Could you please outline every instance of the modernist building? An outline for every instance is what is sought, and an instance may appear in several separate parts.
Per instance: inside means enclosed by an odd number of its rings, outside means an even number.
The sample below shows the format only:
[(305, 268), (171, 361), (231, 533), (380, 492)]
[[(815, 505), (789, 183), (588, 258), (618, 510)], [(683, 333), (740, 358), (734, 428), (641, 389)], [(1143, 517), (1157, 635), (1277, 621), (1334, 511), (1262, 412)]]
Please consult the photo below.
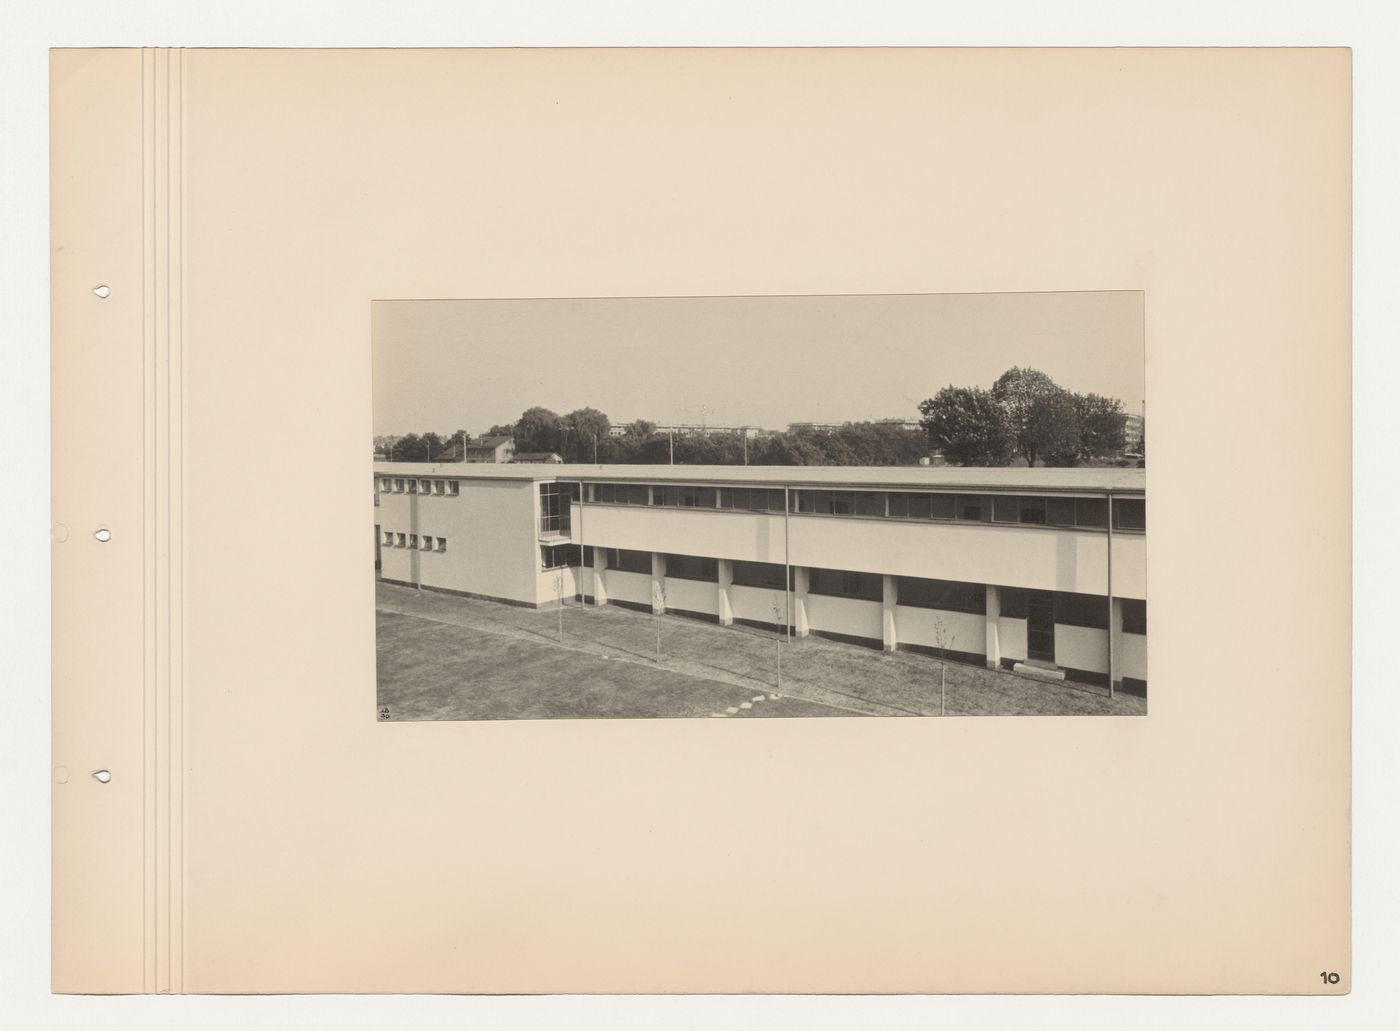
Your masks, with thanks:
[(386, 581), (523, 605), (546, 606), (564, 598), (690, 615), (728, 625), (737, 622), (782, 628), (797, 638), (815, 634), (875, 647), (943, 653), (957, 660), (1114, 686), (1136, 694), (1147, 691), (1144, 470), (909, 467), (548, 466), (379, 463), (375, 469), (375, 550), (377, 575)]

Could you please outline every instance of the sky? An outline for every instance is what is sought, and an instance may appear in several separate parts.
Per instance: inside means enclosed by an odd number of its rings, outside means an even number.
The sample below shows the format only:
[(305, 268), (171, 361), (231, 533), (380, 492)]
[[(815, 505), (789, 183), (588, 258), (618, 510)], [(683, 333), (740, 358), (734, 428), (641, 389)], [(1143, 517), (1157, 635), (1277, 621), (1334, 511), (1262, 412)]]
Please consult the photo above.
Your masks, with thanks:
[(492, 425), (514, 422), (527, 407), (542, 406), (561, 414), (585, 406), (599, 408), (615, 425), (642, 418), (655, 422), (783, 428), (793, 421), (836, 422), (918, 417), (917, 403), (946, 385), (989, 387), (1002, 372), (1015, 365), (1037, 368), (1068, 389), (1117, 397), (1129, 413), (1144, 411), (1144, 295), (1138, 291), (1060, 293), (471, 300), (385, 300), (372, 303), (374, 434), (482, 432)]

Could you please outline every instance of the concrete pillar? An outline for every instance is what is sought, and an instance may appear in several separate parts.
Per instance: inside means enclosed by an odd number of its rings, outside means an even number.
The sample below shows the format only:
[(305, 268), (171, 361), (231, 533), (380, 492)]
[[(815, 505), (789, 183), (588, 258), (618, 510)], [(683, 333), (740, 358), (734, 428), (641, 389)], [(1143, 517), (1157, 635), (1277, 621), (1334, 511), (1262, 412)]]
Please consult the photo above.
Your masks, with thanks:
[(1108, 647), (1110, 668), (1109, 675), (1112, 686), (1115, 691), (1122, 688), (1123, 616), (1123, 599), (1116, 597), (1111, 600), (1109, 630), (1110, 643)]
[(596, 606), (605, 606), (608, 602), (606, 585), (607, 549), (595, 546), (591, 549), (593, 553), (593, 594)]
[(792, 566), (794, 584), (793, 589), (793, 631), (795, 636), (800, 638), (808, 636), (810, 629), (807, 612), (807, 602), (809, 587), (809, 567)]
[(651, 585), (653, 613), (665, 613), (666, 604), (664, 595), (666, 562), (664, 553), (652, 553), (652, 572)]
[(1000, 599), (999, 586), (987, 584), (985, 588), (985, 639), (986, 667), (993, 669), (1000, 668), (1001, 652), (999, 638)]
[(898, 589), (896, 576), (891, 575), (882, 575), (882, 625), (883, 649), (888, 652), (896, 651), (897, 645), (896, 610)]
[(733, 622), (731, 591), (733, 579), (733, 570), (732, 559), (718, 559), (717, 607), (718, 621), (721, 626), (730, 626)]

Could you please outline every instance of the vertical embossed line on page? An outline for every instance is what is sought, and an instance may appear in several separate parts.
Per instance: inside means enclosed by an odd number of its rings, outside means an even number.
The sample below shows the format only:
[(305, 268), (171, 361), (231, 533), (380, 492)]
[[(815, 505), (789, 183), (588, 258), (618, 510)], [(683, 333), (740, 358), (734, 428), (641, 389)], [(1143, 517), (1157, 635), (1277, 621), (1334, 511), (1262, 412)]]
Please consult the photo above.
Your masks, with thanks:
[(182, 147), (181, 60), (177, 50), (143, 50), (143, 240), (146, 452), (144, 480), (147, 508), (145, 524), (146, 706), (146, 956), (144, 968), (147, 992), (166, 993), (182, 991), (183, 951), (183, 794), (181, 787), (184, 730), (183, 579), (184, 560), (183, 525), (184, 508), (182, 431), (184, 374), (182, 320)]
[(158, 610), (156, 557), (158, 536), (156, 464), (157, 446), (156, 406), (158, 394), (155, 325), (155, 287), (154, 180), (155, 170), (154, 51), (145, 48), (141, 52), (142, 265), (143, 443), (142, 457), (143, 498), (143, 792), (143, 992), (156, 992), (157, 924), (156, 901), (158, 895), (156, 777), (157, 614)]
[(183, 293), (184, 281), (184, 49), (166, 51), (174, 73), (168, 78), (168, 95), (171, 106), (167, 115), (170, 144), (167, 154), (167, 167), (172, 183), (168, 208), (168, 245), (170, 249), (167, 318), (172, 364), (171, 390), (172, 550), (172, 622), (171, 755), (170, 908), (169, 991), (184, 992), (184, 847), (185, 809), (184, 772), (186, 659), (184, 645), (184, 571), (186, 567), (186, 505), (183, 437), (186, 384)]

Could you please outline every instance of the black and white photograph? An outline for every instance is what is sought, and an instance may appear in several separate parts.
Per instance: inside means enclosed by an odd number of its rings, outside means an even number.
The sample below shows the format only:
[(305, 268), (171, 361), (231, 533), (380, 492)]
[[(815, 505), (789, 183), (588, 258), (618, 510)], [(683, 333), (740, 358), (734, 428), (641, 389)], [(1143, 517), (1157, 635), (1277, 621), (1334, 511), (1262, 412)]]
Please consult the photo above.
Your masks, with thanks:
[(372, 306), (374, 556), (378, 718), (382, 721), (543, 719), (1147, 714), (1145, 297), (1139, 290), (1048, 293), (375, 301)]

